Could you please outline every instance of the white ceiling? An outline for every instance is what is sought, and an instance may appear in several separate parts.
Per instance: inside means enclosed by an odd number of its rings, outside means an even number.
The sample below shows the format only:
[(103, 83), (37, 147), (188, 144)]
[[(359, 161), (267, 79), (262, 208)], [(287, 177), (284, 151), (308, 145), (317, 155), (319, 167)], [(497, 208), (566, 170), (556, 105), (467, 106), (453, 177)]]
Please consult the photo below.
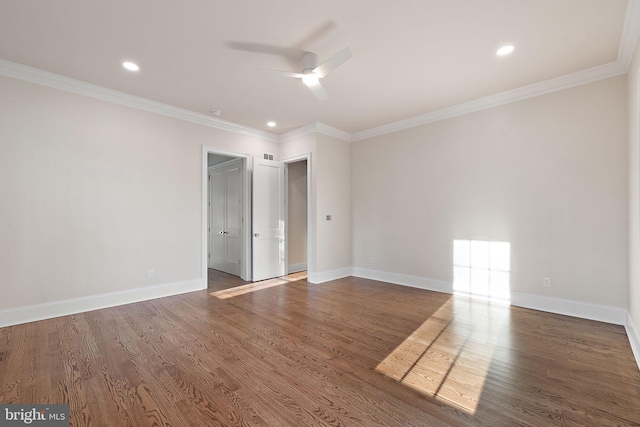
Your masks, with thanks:
[[(318, 121), (350, 133), (361, 131), (617, 61), (624, 41), (627, 0), (347, 0), (108, 0), (0, 0), (0, 58), (207, 115), (214, 108), (222, 111), (220, 118), (245, 126), (278, 134)], [(319, 102), (300, 81), (256, 71), (261, 68), (299, 71), (294, 62), (282, 56), (231, 48), (236, 43), (253, 43), (291, 50), (302, 49), (318, 53), (322, 61), (348, 45), (354, 57), (321, 81), (330, 98)], [(516, 51), (508, 57), (496, 57), (495, 50), (505, 43), (515, 44)], [(142, 67), (138, 73), (127, 72), (120, 64), (129, 59)], [(270, 119), (279, 123), (274, 130), (265, 125)]]

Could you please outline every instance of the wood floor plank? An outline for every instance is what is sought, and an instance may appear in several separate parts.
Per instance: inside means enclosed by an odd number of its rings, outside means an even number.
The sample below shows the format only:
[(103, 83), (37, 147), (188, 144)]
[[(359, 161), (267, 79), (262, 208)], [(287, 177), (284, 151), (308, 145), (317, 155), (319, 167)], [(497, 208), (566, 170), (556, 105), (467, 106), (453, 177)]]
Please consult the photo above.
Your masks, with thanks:
[(640, 426), (640, 373), (634, 359), (623, 327), (356, 278), (346, 278), (318, 285), (308, 284), (303, 273), (254, 284), (209, 269), (209, 290), (0, 329), (0, 403), (68, 403), (71, 407), (71, 424), (75, 426), (397, 426)]

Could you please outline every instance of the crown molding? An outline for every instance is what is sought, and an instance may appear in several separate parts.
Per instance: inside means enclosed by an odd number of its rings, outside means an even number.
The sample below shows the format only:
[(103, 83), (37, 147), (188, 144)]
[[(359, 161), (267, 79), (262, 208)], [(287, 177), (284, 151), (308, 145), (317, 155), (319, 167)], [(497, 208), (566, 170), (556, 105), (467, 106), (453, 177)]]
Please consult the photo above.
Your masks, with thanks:
[(320, 122), (314, 122), (280, 135), (279, 142), (286, 142), (311, 134), (315, 134), (319, 133), (342, 140), (347, 142), (351, 142), (351, 135), (350, 133)]
[[(184, 109), (67, 77), (35, 68), (0, 59), (0, 75), (69, 92), (158, 114), (181, 120), (272, 142), (285, 142), (310, 134), (319, 133), (348, 142), (362, 140), (427, 124), (561, 90), (624, 74), (628, 71), (629, 64), (621, 60), (520, 88), (500, 93), (439, 110), (354, 133), (350, 133), (320, 122), (311, 123), (289, 132), (279, 135), (266, 132)], [(627, 55), (630, 63), (640, 30), (639, 18), (631, 23), (627, 19), (624, 33), (626, 37), (621, 44), (620, 55)], [(640, 2), (631, 2), (627, 16), (640, 16)]]
[(310, 134), (314, 134), (318, 132), (317, 127), (317, 122), (314, 122), (295, 129), (286, 133), (280, 134), (279, 138), (279, 142), (287, 142)]
[(471, 113), (530, 98), (613, 77), (627, 73), (625, 68), (619, 61), (606, 64), (556, 78), (467, 102), (432, 112), (361, 131), (352, 134), (352, 141), (362, 140), (427, 124)]
[(348, 142), (352, 141), (352, 134), (348, 132), (342, 130), (325, 124), (320, 122), (316, 122), (318, 132), (325, 135)]
[(325, 125), (324, 123), (316, 122), (316, 128), (318, 129), (318, 133), (325, 135), (348, 142), (351, 142), (351, 133), (343, 131), (342, 129), (334, 128), (333, 126)]
[(35, 68), (0, 59), (0, 75), (88, 97), (150, 112), (189, 122), (260, 139), (273, 142), (279, 142), (279, 137), (274, 134), (262, 131), (188, 110), (96, 85)]
[(626, 73), (630, 66), (640, 34), (640, 3), (636, 0), (628, 0), (627, 9), (618, 52), (618, 60), (624, 67)]

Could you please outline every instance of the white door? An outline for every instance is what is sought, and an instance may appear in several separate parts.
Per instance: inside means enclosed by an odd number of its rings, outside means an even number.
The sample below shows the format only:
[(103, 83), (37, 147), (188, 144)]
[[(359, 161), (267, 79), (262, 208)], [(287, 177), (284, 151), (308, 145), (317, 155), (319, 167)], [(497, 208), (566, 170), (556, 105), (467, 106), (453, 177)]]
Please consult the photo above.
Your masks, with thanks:
[(284, 192), (285, 167), (284, 163), (262, 159), (254, 158), (253, 169), (253, 220), (252, 224), (253, 232), (253, 282), (285, 275), (285, 196)]
[(209, 174), (210, 206), (210, 224), (209, 267), (235, 275), (240, 275), (242, 246), (241, 239), (242, 217), (242, 164), (240, 160), (211, 169)]
[(225, 266), (224, 262), (225, 256), (225, 241), (224, 237), (225, 223), (224, 213), (225, 211), (225, 198), (224, 194), (225, 184), (225, 177), (222, 169), (218, 168), (210, 170), (209, 174), (210, 204), (210, 234), (209, 257), (209, 267), (218, 270), (225, 271)]
[(241, 271), (241, 256), (242, 248), (241, 239), (242, 217), (242, 171), (241, 162), (239, 161), (233, 165), (228, 166), (225, 170), (225, 228), (224, 232), (225, 246), (225, 271), (231, 274), (239, 276)]

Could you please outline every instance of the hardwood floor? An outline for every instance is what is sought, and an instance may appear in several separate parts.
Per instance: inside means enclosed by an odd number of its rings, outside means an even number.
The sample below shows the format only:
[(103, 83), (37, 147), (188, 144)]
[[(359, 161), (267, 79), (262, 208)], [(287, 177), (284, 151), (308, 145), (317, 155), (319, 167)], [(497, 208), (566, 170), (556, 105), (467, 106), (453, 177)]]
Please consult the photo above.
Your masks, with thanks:
[(303, 273), (254, 284), (211, 270), (209, 290), (0, 329), (0, 403), (70, 403), (72, 426), (317, 426), (640, 426), (640, 374), (622, 327), (349, 277), (320, 285), (308, 284)]

